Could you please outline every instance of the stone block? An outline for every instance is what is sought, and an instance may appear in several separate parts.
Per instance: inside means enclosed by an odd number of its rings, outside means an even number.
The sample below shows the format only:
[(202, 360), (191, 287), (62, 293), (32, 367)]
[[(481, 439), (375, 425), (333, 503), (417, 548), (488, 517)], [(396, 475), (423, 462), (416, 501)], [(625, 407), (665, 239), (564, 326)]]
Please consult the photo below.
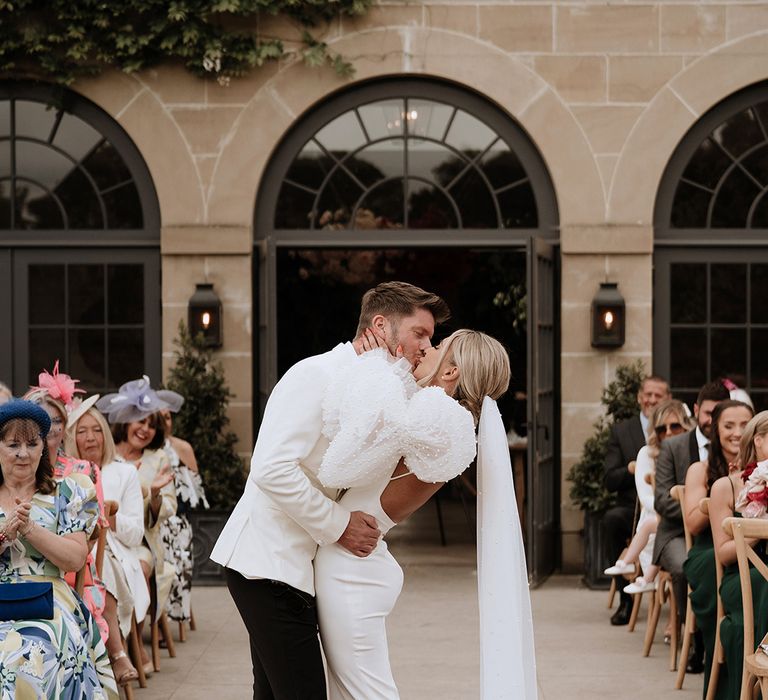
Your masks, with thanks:
[(509, 52), (551, 52), (553, 47), (552, 22), (553, 8), (542, 5), (518, 5), (508, 3), (500, 5), (479, 5), (479, 37), (488, 41)]
[(182, 103), (187, 104), (198, 103), (203, 104), (205, 100), (206, 79), (197, 76), (188, 71), (180, 61), (168, 61), (156, 68), (152, 68), (141, 71), (136, 75), (164, 104)]
[(561, 353), (588, 353), (593, 351), (591, 344), (591, 307), (587, 304), (569, 304), (561, 309)]
[(699, 4), (693, 5), (675, 5), (661, 4), (661, 51), (678, 53), (689, 52), (705, 52), (723, 43), (726, 35), (726, 12), (725, 7)]
[(206, 266), (205, 257), (201, 255), (172, 256), (164, 255), (162, 259), (162, 305), (173, 304), (183, 305), (185, 309), (189, 299), (194, 292), (196, 283), (206, 281)]
[(218, 160), (218, 156), (196, 156), (194, 159), (197, 167), (200, 180), (202, 186), (206, 191), (212, 180), (214, 171)]
[(562, 259), (561, 284), (562, 294), (562, 302), (572, 304), (591, 304), (592, 299), (599, 288), (600, 282), (605, 281), (607, 272), (606, 258), (602, 255), (569, 255), (563, 254)]
[(606, 100), (606, 89), (607, 59), (603, 56), (571, 55), (540, 55), (534, 57), (534, 70), (545, 79), (566, 102), (601, 102)]
[[(562, 379), (561, 394), (563, 403), (599, 403), (605, 381), (605, 359), (600, 354), (584, 355), (575, 356), (563, 353), (561, 360), (561, 373)], [(589, 333), (589, 325), (586, 332)]]
[(653, 262), (651, 253), (644, 255), (607, 255), (606, 274), (610, 280), (619, 282), (619, 288), (627, 303), (644, 304), (651, 304), (653, 297)]
[(422, 4), (415, 4), (403, 5), (374, 5), (367, 10), (364, 15), (357, 17), (342, 17), (342, 33), (347, 34), (380, 28), (407, 26), (422, 26), (424, 17)]
[(609, 101), (624, 102), (638, 102), (645, 103), (651, 100), (662, 87), (674, 76), (682, 70), (683, 62), (680, 56), (618, 56), (609, 56), (609, 78), (608, 89)]
[[(566, 574), (583, 574), (584, 570), (584, 549), (583, 536), (581, 532), (575, 533), (562, 533), (562, 550), (561, 573)], [(572, 687), (571, 681), (566, 681), (562, 687)]]
[(435, 5), (429, 4), (424, 6), (425, 22), (426, 26), (462, 33), (471, 36), (478, 36), (479, 13), (477, 5)]
[(171, 114), (183, 133), (193, 154), (218, 154), (223, 146), (231, 136), (232, 129), (236, 119), (242, 112), (242, 107), (226, 106), (208, 107), (202, 106), (198, 108), (172, 108)]
[(620, 253), (626, 254), (637, 253), (652, 253), (654, 236), (652, 226), (617, 225), (605, 224), (603, 225), (567, 226), (561, 228), (561, 249), (564, 254), (597, 254)]
[(729, 4), (726, 8), (726, 39), (731, 40), (739, 37), (748, 35), (768, 29), (768, 4), (762, 3), (756, 4)]
[(594, 153), (619, 153), (625, 144), (627, 137), (642, 111), (643, 107), (606, 105), (590, 105), (586, 106), (575, 106), (571, 109), (582, 126), (593, 149)]
[(602, 154), (595, 157), (598, 167), (603, 185), (603, 189), (607, 200), (612, 183), (612, 179), (618, 159), (618, 156), (613, 154)]
[[(601, 404), (569, 404), (563, 403), (561, 417), (562, 422), (561, 429), (561, 445), (563, 452), (571, 453), (577, 455), (581, 454), (585, 440), (593, 435), (595, 422), (604, 414), (604, 409)], [(563, 385), (568, 380), (563, 374)]]
[(250, 305), (252, 301), (251, 282), (252, 270), (251, 255), (227, 255), (225, 256), (206, 256), (206, 279), (197, 281), (205, 281), (214, 284), (217, 293), (223, 304)]
[(616, 352), (607, 354), (607, 358), (609, 377), (613, 379), (619, 366), (633, 364), (639, 360), (643, 363), (644, 368), (647, 373), (653, 370), (652, 359), (652, 353), (650, 350), (646, 352), (625, 352), (621, 350)]
[(221, 363), (230, 389), (233, 394), (232, 403), (236, 404), (244, 402), (250, 404), (250, 398), (252, 394), (252, 358), (250, 354), (240, 353), (234, 355), (223, 351), (214, 353), (214, 360)]
[(557, 52), (579, 52), (644, 53), (658, 51), (658, 30), (659, 14), (658, 7), (654, 5), (578, 4), (578, 5), (557, 5), (555, 19), (556, 32), (555, 39)]
[(72, 89), (88, 98), (116, 119), (119, 118), (120, 113), (136, 94), (144, 88), (140, 81), (134, 76), (130, 76), (114, 69), (108, 69), (96, 77), (79, 79), (72, 85)]
[(233, 78), (226, 84), (222, 85), (215, 80), (208, 80), (206, 86), (206, 103), (211, 105), (228, 104), (247, 104), (263, 88), (265, 84), (275, 76), (279, 69), (279, 63), (275, 61), (267, 61), (264, 65), (252, 68), (246, 75)]
[(250, 227), (226, 227), (208, 226), (190, 227), (164, 227), (161, 232), (161, 251), (163, 255), (250, 255), (252, 251), (252, 236)]
[[(235, 450), (239, 453), (250, 455), (253, 449), (253, 427), (251, 406), (230, 405), (228, 409), (227, 414), (230, 420), (229, 429), (233, 431), (239, 439), (235, 445)], [(247, 469), (249, 463), (248, 459), (244, 459), (244, 465)]]

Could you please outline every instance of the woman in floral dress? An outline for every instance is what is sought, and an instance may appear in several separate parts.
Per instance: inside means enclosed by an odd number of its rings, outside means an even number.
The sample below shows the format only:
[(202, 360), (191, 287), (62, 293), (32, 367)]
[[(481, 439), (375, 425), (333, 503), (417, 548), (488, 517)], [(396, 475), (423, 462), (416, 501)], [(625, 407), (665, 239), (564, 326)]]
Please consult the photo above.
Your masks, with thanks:
[(117, 691), (104, 644), (95, 622), (86, 605), (63, 579), (63, 571), (82, 568), (88, 552), (87, 540), (97, 523), (99, 512), (94, 486), (87, 477), (77, 474), (58, 480), (54, 479), (45, 441), (50, 425), (50, 417), (42, 408), (28, 401), (14, 400), (0, 406), (0, 539), (0, 583), (43, 581), (52, 583), (54, 619), (37, 619), (0, 622), (0, 699), (43, 698), (47, 700), (100, 700), (117, 697)]

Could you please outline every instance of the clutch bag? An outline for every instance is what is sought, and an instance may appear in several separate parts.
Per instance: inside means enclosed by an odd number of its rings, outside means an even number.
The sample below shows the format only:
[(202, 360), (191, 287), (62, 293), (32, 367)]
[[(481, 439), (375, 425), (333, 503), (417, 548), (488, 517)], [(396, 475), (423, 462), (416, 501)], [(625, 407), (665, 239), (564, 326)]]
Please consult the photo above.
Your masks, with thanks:
[(0, 621), (7, 621), (41, 619), (53, 619), (54, 615), (53, 606), (53, 587), (51, 582), (20, 582), (16, 583), (0, 583)]

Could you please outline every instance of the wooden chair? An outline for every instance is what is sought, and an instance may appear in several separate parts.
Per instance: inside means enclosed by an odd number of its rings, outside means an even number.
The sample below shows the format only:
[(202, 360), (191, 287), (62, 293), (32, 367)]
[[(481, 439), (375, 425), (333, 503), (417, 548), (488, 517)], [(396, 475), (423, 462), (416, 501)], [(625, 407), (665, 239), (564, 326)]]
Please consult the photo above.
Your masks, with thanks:
[[(643, 597), (645, 593), (637, 593), (632, 594), (633, 600), (633, 607), (630, 618), (628, 629), (629, 632), (633, 632), (635, 628), (641, 607)], [(645, 474), (645, 480), (653, 489), (654, 485), (654, 478), (652, 473)], [(650, 592), (652, 601), (655, 597), (655, 592)], [(635, 465), (632, 462), (630, 466)]]
[[(179, 634), (179, 642), (186, 642), (186, 629), (184, 620), (178, 622)], [(196, 631), (196, 624), (193, 611), (190, 607), (190, 612), (189, 627), (191, 631)]]
[[(722, 666), (725, 662), (724, 651), (720, 636), (720, 627), (725, 614), (724, 607), (719, 592), (722, 581), (724, 569), (715, 549), (716, 582), (717, 598), (716, 632), (712, 664), (706, 698), (706, 700), (714, 700), (716, 695), (720, 672)], [(704, 498), (700, 503), (699, 507), (702, 512), (709, 515), (709, 498)]]
[[(680, 654), (681, 661), (678, 665), (678, 670), (676, 682), (676, 690), (682, 688), (686, 671), (686, 665), (689, 652), (695, 629), (695, 621), (690, 598), (691, 589), (688, 585), (688, 594), (686, 608), (686, 618), (683, 633), (682, 648)], [(693, 539), (688, 524), (684, 507), (684, 501), (685, 487), (682, 485), (677, 485), (672, 488), (670, 492), (671, 497), (680, 502), (684, 529), (686, 551), (690, 551), (693, 543)]]
[(160, 637), (161, 633), (165, 642), (168, 653), (171, 658), (176, 658), (175, 647), (167, 617), (164, 610), (158, 616), (157, 609), (158, 603), (156, 593), (156, 586), (153, 572), (150, 585), (150, 604), (149, 613), (151, 622), (150, 631), (152, 658), (153, 667), (156, 672), (160, 670)]
[[(617, 590), (616, 576), (611, 576), (611, 580), (607, 608), (610, 609), (613, 607)], [(632, 534), (629, 541), (634, 537), (639, 514), (639, 504), (636, 498), (635, 507), (635, 512), (633, 518)], [(639, 567), (636, 565), (635, 570), (632, 574), (624, 574), (623, 578), (631, 583), (638, 574)], [(628, 471), (634, 476), (636, 467), (636, 461), (632, 460), (627, 466)], [(634, 630), (634, 625), (632, 616), (636, 617), (634, 603), (633, 610), (630, 619), (630, 632)], [(625, 547), (619, 556), (620, 560), (626, 554), (627, 548)]]
[[(723, 529), (733, 536), (736, 546), (742, 597), (744, 644), (744, 659), (740, 699), (749, 700), (753, 697), (753, 691), (759, 686), (762, 699), (768, 700), (768, 656), (754, 641), (754, 611), (750, 563), (768, 581), (768, 568), (748, 540), (755, 538), (759, 540), (768, 540), (768, 520), (730, 517), (723, 521)], [(765, 643), (768, 639), (767, 635), (760, 643)]]

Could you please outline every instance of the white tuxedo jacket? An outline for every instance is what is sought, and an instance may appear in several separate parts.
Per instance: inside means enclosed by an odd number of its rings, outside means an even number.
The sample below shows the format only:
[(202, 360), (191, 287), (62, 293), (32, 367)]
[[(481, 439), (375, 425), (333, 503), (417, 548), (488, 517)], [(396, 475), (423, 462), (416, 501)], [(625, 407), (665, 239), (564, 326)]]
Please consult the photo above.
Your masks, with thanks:
[(250, 472), (244, 492), (223, 530), (211, 554), (211, 560), (238, 572), (247, 578), (266, 578), (281, 581), (314, 596), (313, 560), (318, 546), (336, 542), (348, 525), (350, 512), (334, 501), (336, 491), (323, 488), (316, 476), (329, 442), (322, 434), (322, 403), (328, 381), (335, 372), (354, 360), (356, 353), (351, 343), (344, 343), (326, 353), (308, 358), (291, 367), (275, 386), (268, 400), (252, 457)]

